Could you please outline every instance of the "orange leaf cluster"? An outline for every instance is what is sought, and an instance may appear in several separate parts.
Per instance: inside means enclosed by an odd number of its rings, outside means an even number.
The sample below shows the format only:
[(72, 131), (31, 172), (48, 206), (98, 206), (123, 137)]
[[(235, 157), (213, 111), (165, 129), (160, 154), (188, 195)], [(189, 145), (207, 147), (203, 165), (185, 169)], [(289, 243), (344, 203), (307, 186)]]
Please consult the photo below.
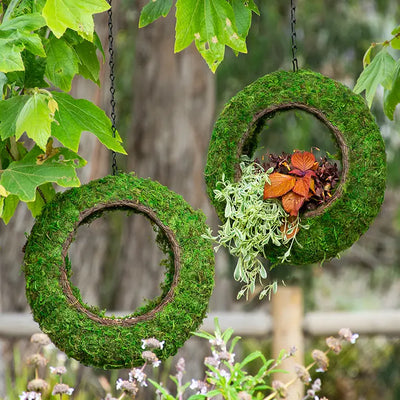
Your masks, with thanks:
[(313, 154), (309, 152), (302, 152), (296, 151), (291, 158), (291, 164), (292, 168), (288, 175), (276, 172), (269, 175), (270, 183), (266, 182), (264, 188), (264, 199), (275, 198), (281, 197), (283, 208), (292, 216), (297, 216), (300, 209), (306, 200), (310, 198), (314, 191), (314, 182), (313, 177), (316, 177), (315, 170), (319, 167)]

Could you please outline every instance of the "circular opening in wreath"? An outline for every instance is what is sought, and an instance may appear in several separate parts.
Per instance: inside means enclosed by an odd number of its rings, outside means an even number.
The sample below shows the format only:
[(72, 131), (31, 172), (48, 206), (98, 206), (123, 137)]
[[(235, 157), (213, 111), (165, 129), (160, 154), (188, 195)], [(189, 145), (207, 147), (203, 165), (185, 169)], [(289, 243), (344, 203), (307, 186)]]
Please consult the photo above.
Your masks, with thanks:
[[(299, 110), (304, 111), (312, 115), (322, 122), (329, 130), (335, 139), (341, 154), (341, 173), (340, 180), (331, 198), (326, 202), (314, 210), (303, 213), (303, 217), (314, 217), (322, 214), (329, 205), (342, 195), (344, 183), (346, 182), (349, 168), (349, 152), (345, 142), (343, 133), (327, 119), (323, 112), (318, 109), (302, 103), (288, 103), (284, 104), (273, 105), (261, 111), (254, 116), (249, 128), (243, 135), (238, 147), (237, 160), (244, 154), (252, 156), (254, 152), (254, 139), (262, 130), (267, 120), (273, 118), (277, 113), (292, 110)], [(240, 179), (241, 173), (238, 163), (235, 167), (236, 171), (235, 176), (236, 181)]]
[[(159, 312), (173, 299), (173, 294), (179, 278), (180, 266), (180, 248), (172, 230), (161, 222), (153, 210), (141, 204), (127, 200), (120, 200), (97, 205), (80, 213), (73, 232), (70, 233), (63, 246), (62, 256), (64, 261), (60, 269), (60, 284), (70, 306), (85, 314), (89, 318), (103, 325), (118, 325), (127, 326), (135, 324), (141, 321), (146, 321), (151, 319)], [(71, 284), (69, 277), (69, 271), (70, 267), (67, 255), (70, 246), (80, 225), (87, 223), (100, 217), (106, 212), (116, 210), (130, 210), (136, 213), (141, 214), (157, 227), (159, 231), (158, 237), (170, 250), (170, 265), (167, 269), (167, 279), (164, 283), (162, 295), (155, 299), (128, 316), (119, 318), (108, 317), (95, 310), (80, 300), (80, 294), (76, 295), (77, 291)]]
[(283, 153), (290, 154), (296, 150), (312, 152), (317, 160), (323, 157), (327, 157), (329, 161), (337, 164), (339, 169), (341, 169), (341, 164), (337, 142), (326, 125), (313, 115), (302, 110), (294, 109), (281, 112), (277, 112), (273, 118), (266, 119), (264, 125), (260, 130), (258, 140), (257, 149), (252, 157), (261, 160), (266, 158), (270, 154), (279, 155)]
[(105, 310), (107, 316), (113, 315), (112, 310), (133, 310), (146, 305), (147, 302), (157, 298), (163, 294), (165, 275), (170, 269), (170, 263), (165, 251), (170, 252), (170, 246), (162, 232), (157, 226), (141, 214), (135, 213), (130, 209), (115, 209), (103, 213), (100, 218), (93, 219), (88, 223), (82, 223), (76, 231), (74, 239), (69, 248), (67, 256), (71, 266), (70, 280), (72, 285), (79, 290), (82, 302), (98, 309)]

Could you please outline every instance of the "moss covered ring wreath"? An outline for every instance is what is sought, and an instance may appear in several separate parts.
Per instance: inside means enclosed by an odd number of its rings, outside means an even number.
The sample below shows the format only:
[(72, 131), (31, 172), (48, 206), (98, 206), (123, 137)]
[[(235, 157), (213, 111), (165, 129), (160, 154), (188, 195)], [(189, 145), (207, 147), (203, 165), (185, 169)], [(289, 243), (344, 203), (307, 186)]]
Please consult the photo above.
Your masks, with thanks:
[[(207, 164), (205, 174), (208, 194), (221, 220), (225, 221), (224, 212), (225, 204), (215, 199), (214, 189), (219, 188), (217, 183), (224, 174), (226, 180), (238, 181), (240, 177), (239, 159), (243, 154), (252, 157), (257, 147), (258, 136), (264, 125), (266, 120), (271, 118), (278, 112), (294, 109), (300, 109), (313, 115), (323, 122), (332, 133), (341, 152), (342, 170), (340, 183), (331, 199), (314, 211), (303, 214), (302, 223), (309, 225), (309, 229), (301, 229), (296, 237), (296, 243), (292, 248), (290, 260), (291, 264), (305, 264), (317, 262), (334, 257), (340, 252), (352, 245), (367, 229), (379, 210), (384, 197), (386, 166), (384, 143), (373, 117), (362, 98), (338, 82), (311, 71), (300, 70), (296, 72), (278, 71), (262, 77), (238, 93), (226, 106), (216, 122), (209, 147)], [(279, 247), (271, 245), (267, 250), (268, 257), (273, 264), (279, 263), (279, 259), (287, 249), (283, 246)]]
[[(110, 176), (60, 194), (44, 208), (43, 212), (34, 225), (25, 249), (24, 270), (26, 278), (26, 293), (34, 318), (57, 346), (68, 355), (87, 365), (110, 369), (142, 365), (142, 339), (153, 337), (165, 343), (164, 347), (154, 351), (161, 360), (176, 353), (193, 331), (197, 329), (205, 315), (214, 282), (214, 257), (211, 242), (201, 237), (206, 230), (205, 218), (202, 212), (193, 210), (181, 197), (154, 181), (138, 178), (131, 174), (121, 174), (116, 176)], [(166, 278), (162, 286), (162, 294), (131, 314), (122, 318), (107, 317), (99, 310), (84, 303), (77, 288), (70, 283), (71, 268), (67, 256), (67, 251), (79, 225), (100, 217), (105, 211), (121, 209), (143, 214), (158, 228), (157, 242), (168, 257)]]

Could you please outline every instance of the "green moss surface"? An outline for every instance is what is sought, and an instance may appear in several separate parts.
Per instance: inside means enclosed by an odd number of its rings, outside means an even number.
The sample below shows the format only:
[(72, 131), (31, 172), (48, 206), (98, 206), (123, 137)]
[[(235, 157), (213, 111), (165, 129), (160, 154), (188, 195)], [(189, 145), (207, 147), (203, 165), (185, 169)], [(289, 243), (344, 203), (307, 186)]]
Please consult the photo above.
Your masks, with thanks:
[[(205, 215), (200, 211), (194, 211), (183, 198), (155, 181), (139, 178), (131, 174), (122, 174), (117, 176), (109, 176), (57, 195), (51, 203), (47, 204), (31, 231), (26, 248), (23, 269), (25, 274), (27, 299), (32, 309), (34, 318), (60, 350), (84, 364), (106, 369), (117, 368), (128, 368), (143, 364), (141, 343), (141, 339), (153, 337), (165, 342), (164, 349), (154, 351), (161, 360), (175, 354), (188, 338), (198, 327), (205, 316), (214, 283), (214, 256), (211, 242), (200, 236), (206, 232)], [(181, 250), (180, 276), (171, 302), (166, 304), (164, 308), (151, 319), (128, 326), (107, 326), (93, 320), (69, 304), (60, 285), (60, 269), (63, 264), (62, 247), (70, 233), (74, 231), (80, 212), (99, 204), (117, 200), (132, 200), (146, 206), (155, 212), (161, 222), (172, 230)], [(160, 232), (157, 239), (167, 258), (163, 263), (166, 267), (166, 278), (162, 285), (162, 294), (126, 317), (141, 315), (152, 309), (161, 302), (170, 287), (174, 270), (173, 255), (165, 235)], [(97, 315), (102, 316), (100, 311), (83, 303), (78, 289), (70, 284), (75, 296), (83, 306)], [(66, 269), (70, 275), (70, 263), (66, 259)], [(100, 212), (94, 217), (101, 217)]]
[[(238, 93), (225, 107), (215, 124), (209, 147), (205, 176), (208, 194), (221, 220), (224, 221), (224, 204), (216, 200), (213, 191), (224, 173), (227, 180), (235, 181), (235, 168), (238, 164), (241, 155), (252, 157), (257, 147), (258, 135), (264, 124), (265, 120), (254, 118), (257, 114), (274, 105), (293, 103), (300, 103), (318, 109), (332, 125), (342, 132), (349, 154), (349, 170), (347, 180), (343, 185), (343, 194), (330, 204), (321, 215), (302, 219), (302, 223), (309, 225), (309, 230), (301, 229), (297, 235), (297, 243), (292, 247), (291, 264), (308, 264), (331, 258), (352, 245), (367, 229), (379, 211), (384, 196), (386, 169), (386, 162), (384, 144), (377, 125), (364, 100), (342, 84), (315, 72), (301, 70), (297, 72), (278, 71), (262, 77)], [(287, 249), (270, 245), (267, 250), (268, 258), (275, 265)], [(248, 130), (250, 133), (244, 143), (242, 153), (238, 152), (239, 145)]]

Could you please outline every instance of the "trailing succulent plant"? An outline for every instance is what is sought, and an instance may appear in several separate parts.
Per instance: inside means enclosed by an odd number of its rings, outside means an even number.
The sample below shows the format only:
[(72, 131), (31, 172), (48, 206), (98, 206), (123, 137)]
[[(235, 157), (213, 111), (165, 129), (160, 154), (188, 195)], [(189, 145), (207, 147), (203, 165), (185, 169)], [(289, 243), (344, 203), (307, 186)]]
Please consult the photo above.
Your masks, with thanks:
[(296, 151), (291, 155), (283, 153), (281, 155), (269, 154), (266, 162), (253, 161), (243, 156), (240, 164), (241, 176), (239, 182), (231, 182), (223, 175), (221, 180), (218, 184), (220, 188), (214, 190), (216, 200), (226, 203), (224, 214), (226, 220), (218, 231), (218, 236), (213, 236), (210, 229), (207, 236), (211, 238), (218, 243), (216, 250), (221, 246), (226, 247), (232, 255), (237, 256), (237, 262), (234, 273), (234, 279), (244, 284), (238, 294), (238, 298), (254, 292), (257, 279), (263, 287), (260, 293), (260, 299), (276, 290), (277, 284), (263, 285), (263, 279), (267, 278), (267, 271), (260, 257), (267, 257), (266, 251), (269, 244), (277, 246), (287, 245), (287, 249), (281, 258), (281, 262), (290, 262), (290, 254), (298, 232), (301, 226), (307, 230), (307, 225), (301, 225), (300, 210), (307, 209), (323, 203), (332, 196), (332, 191), (339, 180), (339, 172), (337, 166), (328, 161), (326, 157), (317, 162), (313, 153)]

